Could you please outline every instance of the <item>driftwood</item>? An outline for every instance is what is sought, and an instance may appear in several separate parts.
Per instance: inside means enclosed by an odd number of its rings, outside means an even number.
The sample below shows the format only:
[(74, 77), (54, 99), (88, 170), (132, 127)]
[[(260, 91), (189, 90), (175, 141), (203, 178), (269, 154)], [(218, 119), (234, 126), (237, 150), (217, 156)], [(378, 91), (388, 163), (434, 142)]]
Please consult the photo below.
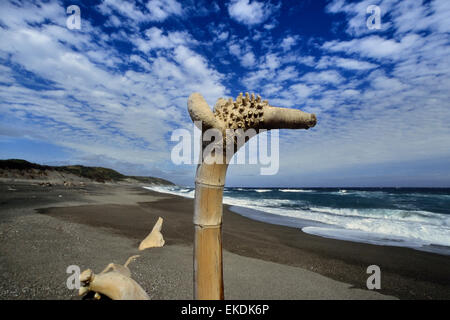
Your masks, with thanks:
[[(145, 291), (136, 281), (131, 278), (131, 272), (128, 265), (140, 256), (138, 255), (133, 255), (127, 259), (124, 265), (111, 263), (100, 273), (96, 274), (90, 269), (84, 270), (80, 276), (80, 280), (81, 286), (79, 290), (79, 296), (85, 296), (91, 292), (95, 292), (94, 299), (100, 299), (102, 295), (114, 300), (149, 300), (150, 298)], [(140, 244), (139, 249), (141, 251), (148, 248), (157, 247), (163, 247), (164, 241), (161, 231), (163, 220), (160, 216), (155, 225), (150, 233)]]
[[(191, 118), (199, 127), (203, 133), (209, 129), (214, 129), (223, 137), (223, 141), (217, 141), (224, 148), (223, 153), (210, 152), (200, 159), (200, 163), (197, 168), (195, 184), (194, 226), (195, 230), (194, 251), (194, 299), (224, 299), (223, 280), (222, 251), (222, 209), (223, 191), (228, 163), (232, 156), (249, 138), (245, 136), (245, 131), (252, 128), (256, 132), (261, 129), (307, 129), (316, 125), (316, 116), (294, 109), (281, 108), (270, 106), (266, 100), (262, 101), (260, 97), (246, 93), (244, 97), (242, 93), (234, 100), (218, 99), (213, 112), (201, 94), (193, 93), (188, 100), (188, 110)], [(210, 150), (207, 144), (202, 143), (203, 156)], [(227, 143), (233, 145), (233, 150), (224, 150)], [(233, 137), (230, 133), (230, 128), (236, 133)], [(236, 139), (240, 136), (244, 134), (244, 139)], [(204, 161), (208, 157), (214, 161)]]
[(163, 220), (161, 217), (159, 217), (150, 234), (140, 243), (139, 248), (140, 251), (147, 249), (147, 248), (160, 247), (164, 246), (165, 242), (162, 233), (161, 235), (161, 231)]
[(90, 269), (83, 271), (80, 276), (80, 281), (83, 285), (79, 291), (79, 295), (83, 296), (91, 291), (95, 292), (95, 298), (99, 298), (100, 294), (104, 295), (113, 300), (149, 300), (150, 298), (138, 283), (131, 278), (131, 273), (128, 267), (129, 262), (140, 256), (131, 256), (123, 266), (111, 263), (100, 273), (96, 274)]

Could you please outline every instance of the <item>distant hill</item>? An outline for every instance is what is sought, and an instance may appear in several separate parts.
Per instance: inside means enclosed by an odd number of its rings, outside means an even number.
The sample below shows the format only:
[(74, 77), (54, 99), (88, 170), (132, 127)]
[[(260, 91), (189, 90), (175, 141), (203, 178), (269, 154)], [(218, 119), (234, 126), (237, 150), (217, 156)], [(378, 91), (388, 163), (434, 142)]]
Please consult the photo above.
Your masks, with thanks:
[(0, 160), (0, 177), (5, 178), (43, 180), (62, 180), (68, 178), (65, 180), (79, 180), (75, 178), (80, 177), (83, 181), (110, 182), (131, 182), (135, 181), (143, 183), (165, 185), (173, 185), (172, 182), (159, 178), (154, 177), (128, 176), (122, 174), (112, 169), (100, 167), (89, 167), (80, 165), (60, 166), (50, 166), (33, 163), (20, 159), (9, 159), (7, 160)]

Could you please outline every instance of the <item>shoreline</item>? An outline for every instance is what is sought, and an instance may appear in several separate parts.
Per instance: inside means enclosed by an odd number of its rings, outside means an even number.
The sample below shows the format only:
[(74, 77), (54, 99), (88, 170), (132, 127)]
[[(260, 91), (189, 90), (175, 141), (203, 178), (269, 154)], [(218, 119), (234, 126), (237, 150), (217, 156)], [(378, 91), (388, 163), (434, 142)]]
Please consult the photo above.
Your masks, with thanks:
[[(383, 299), (392, 296), (402, 299), (450, 299), (449, 257), (405, 248), (379, 246), (325, 238), (307, 234), (296, 228), (269, 224), (247, 218), (231, 211), (228, 205), (224, 205), (223, 245), (226, 298), (242, 298), (285, 299)], [(191, 271), (193, 232), (192, 221), (193, 199), (147, 190), (140, 186), (124, 185), (88, 185), (84, 189), (55, 187), (43, 192), (44, 187), (21, 184), (13, 191), (4, 192), (9, 185), (0, 182), (3, 194), (0, 200), (2, 211), (0, 228), (8, 227), (24, 207), (29, 208), (24, 218), (38, 222), (45, 219), (54, 223), (90, 229), (79, 239), (96, 237), (92, 232), (105, 234), (114, 244), (120, 239), (131, 246), (126, 250), (132, 250), (148, 233), (159, 216), (164, 217), (163, 233), (167, 246), (145, 252), (145, 259), (135, 264), (139, 271), (136, 279), (145, 282), (148, 277), (143, 277), (144, 269), (140, 268), (141, 263), (154, 263), (155, 255), (173, 266), (170, 270), (153, 270), (157, 273), (165, 273), (163, 282), (176, 282), (175, 287), (179, 289), (169, 294), (166, 287), (159, 287), (163, 297), (155, 293), (152, 298), (177, 298), (188, 299), (191, 294), (191, 275), (180, 275)], [(11, 240), (5, 242), (4, 232), (0, 229), (0, 252), (7, 254), (0, 260), (0, 266), (8, 270), (15, 268), (17, 263), (7, 249), (16, 250)], [(366, 289), (367, 267), (374, 264), (379, 265), (382, 271), (381, 290), (371, 291)], [(100, 258), (110, 250), (106, 241), (96, 243), (89, 242), (84, 249), (81, 243), (75, 243), (78, 253), (76, 257), (81, 260), (86, 259), (83, 250), (93, 250), (93, 246), (106, 252), (96, 254)], [(86, 266), (102, 269), (112, 258), (109, 254), (94, 265), (93, 258)], [(251, 288), (261, 288), (254, 292), (248, 286), (248, 278), (256, 282)], [(245, 269), (247, 264), (253, 264), (258, 273)], [(37, 232), (36, 228), (23, 225), (30, 233)], [(127, 259), (123, 251), (114, 261)], [(234, 276), (237, 269), (243, 275), (239, 281)], [(281, 283), (290, 289), (275, 288)], [(35, 257), (45, 262), (51, 257)], [(275, 283), (269, 283), (268, 274), (274, 279)], [(315, 276), (317, 285), (309, 282)], [(267, 276), (253, 279), (257, 274)], [(311, 284), (308, 290), (304, 288), (307, 283)], [(37, 247), (47, 245), (36, 242)], [(176, 276), (166, 275), (177, 271)], [(25, 245), (16, 241), (14, 245)], [(62, 287), (61, 294), (67, 295)], [(25, 275), (18, 273), (19, 279)], [(5, 220), (5, 214), (10, 217)]]
[[(234, 205), (228, 205), (230, 211), (253, 220), (278, 225), (294, 228), (298, 228), (301, 232), (329, 239), (359, 243), (369, 244), (379, 246), (389, 246), (403, 248), (409, 248), (414, 250), (446, 256), (450, 256), (450, 247), (445, 246), (433, 245), (434, 244), (423, 246), (412, 246), (396, 244), (394, 240), (374, 241), (369, 240), (365, 241), (360, 238), (352, 239), (327, 234), (309, 233), (304, 231), (303, 228), (315, 227), (324, 228), (331, 227), (337, 229), (335, 226), (316, 221), (304, 219), (285, 216), (282, 217), (262, 211)], [(348, 231), (348, 229), (341, 229), (344, 231)]]
[[(382, 246), (391, 246), (395, 247), (408, 248), (424, 252), (428, 252), (446, 256), (450, 256), (450, 246), (435, 244), (430, 244), (423, 240), (419, 240), (397, 235), (388, 235), (381, 233), (372, 233), (353, 229), (349, 229), (333, 224), (286, 215), (282, 215), (275, 213), (271, 213), (262, 207), (257, 209), (249, 206), (234, 203), (229, 201), (224, 201), (224, 205), (232, 212), (251, 219), (257, 221), (299, 229), (303, 232), (308, 234), (330, 239)], [(189, 192), (189, 196), (170, 191), (165, 192), (161, 187), (155, 187), (143, 186), (143, 188), (150, 191), (182, 197), (188, 199), (193, 199), (193, 191)], [(385, 188), (372, 188), (375, 189), (387, 189)], [(322, 188), (327, 190), (332, 188)], [(442, 188), (432, 188), (441, 190)], [(409, 188), (413, 190), (418, 188)], [(189, 189), (194, 189), (190, 186)], [(254, 190), (254, 188), (249, 189)]]

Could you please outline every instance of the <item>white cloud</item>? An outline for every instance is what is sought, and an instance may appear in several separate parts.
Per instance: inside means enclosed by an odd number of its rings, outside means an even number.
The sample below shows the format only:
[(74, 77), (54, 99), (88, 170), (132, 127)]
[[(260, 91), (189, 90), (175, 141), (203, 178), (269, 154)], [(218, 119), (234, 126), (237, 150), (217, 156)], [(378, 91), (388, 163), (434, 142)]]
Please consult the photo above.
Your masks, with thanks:
[(255, 57), (253, 53), (254, 52), (248, 52), (242, 57), (241, 62), (244, 67), (251, 67), (255, 65)]
[[(1, 22), (8, 27), (13, 27), (26, 26), (27, 24), (40, 23), (44, 22), (45, 20), (49, 20), (61, 26), (65, 26), (66, 20), (65, 10), (58, 3), (52, 2), (44, 3), (40, 4), (26, 3), (21, 6), (14, 5), (7, 1), (0, 1), (0, 12)], [(61, 10), (64, 10), (63, 14), (61, 14)]]
[[(390, 74), (378, 69), (371, 69), (369, 76), (362, 78), (348, 79), (336, 85), (336, 90), (324, 89), (311, 90), (303, 84), (293, 86), (299, 94), (290, 97), (293, 105), (304, 104), (304, 110), (317, 113), (318, 125), (307, 134), (291, 133), (282, 142), (281, 151), (284, 155), (281, 164), (281, 168), (307, 167), (310, 172), (320, 172), (324, 170), (338, 170), (343, 167), (358, 166), (396, 162), (421, 161), (425, 163), (431, 158), (448, 157), (450, 148), (450, 137), (448, 103), (450, 96), (447, 86), (450, 80), (450, 67), (447, 61), (450, 53), (434, 52), (436, 48), (425, 46), (413, 54), (407, 56), (400, 62), (396, 64)], [(303, 149), (309, 152), (299, 157), (297, 152), (291, 151), (296, 147), (291, 141), (301, 136)], [(327, 154), (332, 154), (332, 161), (322, 156), (326, 150)], [(327, 110), (334, 110), (331, 115)], [(365, 86), (366, 81), (370, 86)]]
[(217, 39), (221, 41), (227, 40), (229, 35), (229, 32), (224, 31), (217, 35)]
[(269, 16), (278, 8), (266, 3), (253, 0), (231, 0), (228, 6), (228, 12), (231, 17), (238, 22), (250, 26), (252, 26), (260, 24), (267, 20)]
[(394, 7), (391, 14), (396, 28), (397, 33), (428, 31), (445, 32), (450, 32), (450, 23), (448, 18), (450, 17), (450, 5), (449, 1), (443, 0), (434, 0), (427, 3), (423, 3), (418, 1), (403, 1), (399, 2), (395, 8)]
[(400, 91), (404, 89), (406, 89), (406, 87), (399, 79), (388, 77), (385, 75), (381, 73), (372, 73), (371, 77), (368, 78), (371, 80), (371, 85), (374, 89), (379, 90), (386, 90), (390, 92), (395, 92)]
[(114, 15), (110, 15), (106, 24), (106, 26), (118, 27), (121, 26), (122, 23), (118, 17)]
[(264, 27), (264, 29), (269, 30), (275, 29), (274, 28), (278, 25), (275, 23), (268, 23), (270, 24), (265, 24)]
[(233, 30), (223, 23), (218, 23), (211, 22), (207, 27), (211, 35), (213, 43), (214, 42), (220, 42), (228, 40), (233, 32)]
[(241, 65), (246, 68), (250, 68), (254, 66), (256, 62), (255, 54), (253, 52), (251, 47), (246, 39), (234, 39), (228, 43), (228, 49), (231, 55), (238, 59)]
[(293, 85), (289, 88), (291, 92), (297, 96), (297, 97), (304, 98), (308, 97), (313, 91), (313, 88), (304, 84), (298, 83), (300, 84), (297, 84)]
[(141, 51), (146, 53), (151, 50), (160, 49), (172, 49), (180, 45), (194, 45), (198, 43), (189, 33), (182, 31), (167, 32), (164, 35), (164, 30), (156, 27), (149, 28), (144, 33), (146, 37), (135, 37), (131, 39), (135, 44)]
[(276, 77), (276, 81), (282, 82), (286, 80), (292, 80), (298, 77), (300, 75), (299, 74), (295, 67), (291, 65), (290, 66), (286, 66), (285, 68), (279, 70)]
[(333, 84), (335, 85), (340, 83), (344, 80), (343, 78), (337, 71), (333, 70), (329, 70), (325, 71), (317, 72), (312, 72), (305, 74), (301, 79), (309, 83), (320, 84)]
[(266, 67), (272, 70), (277, 69), (281, 64), (280, 58), (275, 54), (271, 53), (265, 55), (263, 61), (262, 66), (263, 68)]
[(360, 91), (352, 89), (347, 89), (342, 92), (343, 97), (344, 96), (356, 96), (360, 94)]
[(230, 53), (235, 56), (238, 57), (241, 55), (241, 47), (236, 43), (237, 44), (232, 44), (228, 46)]
[(163, 21), (172, 15), (177, 16), (182, 16), (182, 5), (175, 0), (150, 0), (146, 6), (150, 13), (149, 20), (154, 21), (159, 21), (159, 22)]
[[(346, 14), (348, 18), (346, 31), (350, 34), (355, 36), (359, 36), (371, 33), (377, 33), (389, 30), (392, 24), (387, 18), (386, 14), (391, 12), (394, 4), (399, 0), (366, 0), (355, 2), (351, 2), (343, 0), (334, 0), (327, 5), (326, 11), (333, 14), (342, 13)], [(375, 5), (379, 6), (381, 15), (381, 30), (375, 29), (371, 30), (367, 28), (366, 22), (369, 16), (367, 13), (367, 8), (371, 5)]]
[(110, 0), (103, 0), (99, 7), (100, 12), (105, 15), (111, 15), (115, 12), (119, 13), (120, 15), (130, 19), (134, 21), (141, 22), (147, 21), (148, 18), (145, 13), (137, 8), (134, 0), (130, 1)]
[[(308, 112), (316, 112), (318, 119), (318, 125), (306, 133), (293, 131), (282, 132), (280, 174), (285, 176), (302, 175), (305, 169), (315, 175), (325, 171), (336, 172), (343, 168), (360, 167), (412, 161), (427, 163), (431, 159), (450, 157), (450, 114), (448, 109), (450, 74), (450, 53), (446, 26), (450, 18), (446, 4), (441, 1), (431, 1), (421, 6), (422, 15), (407, 10), (401, 5), (412, 1), (383, 1), (382, 5), (391, 9), (392, 22), (384, 25), (395, 33), (392, 37), (384, 33), (372, 34), (357, 27), (357, 20), (352, 14), (348, 17), (351, 21), (348, 32), (359, 36), (349, 40), (337, 39), (323, 43), (323, 56), (317, 61), (312, 57), (302, 57), (303, 61), (316, 68), (300, 77), (295, 77), (286, 83), (277, 81), (280, 67), (273, 72), (266, 68), (248, 75), (247, 80), (257, 87), (267, 88), (269, 103), (281, 106), (296, 107)], [(357, 10), (345, 1), (333, 1), (330, 11), (343, 12), (342, 8)], [(282, 65), (286, 63), (302, 63), (298, 57), (287, 54), (280, 60)], [(368, 2), (363, 4), (359, 22), (365, 28), (365, 6)], [(271, 84), (261, 85), (270, 74)], [(342, 73), (331, 69), (342, 68)], [(440, 5), (442, 10), (433, 10)], [(415, 33), (425, 30), (429, 33)], [(407, 19), (408, 11), (412, 20)]]
[[(347, 25), (347, 33), (358, 36), (373, 33), (377, 33), (393, 29), (398, 34), (410, 32), (429, 31), (446, 32), (450, 32), (450, 23), (448, 18), (450, 15), (450, 2), (446, 0), (419, 1), (415, 0), (364, 0), (356, 3), (343, 0), (333, 0), (327, 7), (328, 13), (342, 13), (346, 14), (348, 18)], [(366, 26), (366, 21), (368, 17), (366, 10), (369, 5), (379, 5), (381, 12), (381, 30), (369, 30)]]
[[(117, 13), (139, 24), (140, 23), (151, 21), (156, 21), (160, 22), (165, 20), (171, 16), (181, 16), (183, 12), (181, 4), (175, 0), (152, 0), (148, 1), (145, 7), (141, 7), (133, 0), (129, 1), (113, 0), (104, 0), (98, 7), (100, 12), (105, 15), (110, 16)], [(118, 22), (113, 18), (109, 19), (113, 25)]]
[[(258, 92), (273, 105), (298, 108), (318, 115), (318, 125), (310, 131), (283, 131), (281, 142), (281, 171), (292, 177), (304, 171), (339, 170), (345, 167), (401, 161), (416, 161), (450, 155), (450, 115), (448, 110), (450, 74), (450, 55), (448, 39), (449, 1), (432, 0), (417, 7), (413, 1), (378, 1), (391, 11), (381, 23), (393, 33), (360, 30), (358, 23), (365, 27), (365, 7), (361, 13), (344, 1), (333, 1), (328, 8), (329, 12), (344, 13), (349, 21), (347, 32), (357, 36), (348, 40), (330, 39), (321, 45), (321, 40), (310, 41), (302, 34), (305, 43), (312, 44), (314, 55), (304, 49), (297, 36), (287, 33), (278, 39), (262, 25), (275, 22), (265, 17), (258, 30), (250, 29), (245, 37), (239, 37), (228, 22), (210, 24), (205, 33), (209, 40), (201, 42), (198, 35), (170, 24), (170, 31), (162, 26), (148, 26), (140, 22), (185, 15), (194, 9), (164, 6), (151, 17), (147, 8), (135, 2), (124, 3), (110, 0), (99, 6), (108, 16), (108, 24), (121, 27), (109, 34), (99, 26), (91, 26), (88, 19), (83, 19), (82, 30), (75, 33), (65, 27), (66, 12), (63, 7), (54, 2), (37, 5), (28, 3), (18, 6), (0, 2), (0, 33), (0, 58), (5, 65), (0, 65), (0, 106), (4, 120), (18, 126), (16, 130), (31, 137), (73, 149), (83, 159), (102, 159), (144, 166), (153, 165), (164, 168), (170, 155), (168, 137), (172, 129), (192, 125), (186, 111), (187, 96), (194, 91), (202, 92), (211, 106), (217, 98), (230, 94), (225, 83), (237, 81), (242, 91)], [(226, 66), (226, 75), (217, 71), (214, 64), (221, 59), (232, 61), (234, 56), (241, 67)], [(112, 40), (124, 41), (130, 48), (129, 54), (113, 46)], [(261, 14), (253, 12), (242, 10), (253, 19)], [(244, 9), (259, 2), (244, 1)], [(160, 2), (155, 1), (151, 4), (157, 7)], [(144, 17), (137, 10), (149, 14)], [(383, 21), (389, 15), (391, 22)]]
[(220, 12), (220, 7), (215, 0), (185, 0), (181, 1), (183, 8), (183, 15), (190, 18), (193, 17), (201, 17), (210, 16), (216, 13)]
[(372, 69), (378, 66), (369, 62), (359, 60), (337, 57), (323, 56), (319, 61), (316, 66), (317, 68), (321, 69), (325, 69), (331, 67), (339, 67), (344, 69), (355, 70), (367, 70)]
[[(261, 88), (264, 82), (268, 79), (270, 79), (270, 70), (266, 69), (258, 69), (258, 70), (247, 73), (241, 80), (244, 85), (248, 90), (253, 91), (257, 91), (261, 90)], [(275, 79), (275, 77), (272, 78)]]
[[(129, 39), (131, 44), (139, 45), (151, 39), (151, 44), (145, 50), (161, 50), (157, 56), (124, 55), (108, 43), (109, 39), (99, 28), (92, 27), (87, 20), (83, 22), (82, 31), (76, 33), (64, 27), (66, 15), (64, 8), (54, 4), (55, 21), (61, 20), (62, 26), (47, 23), (31, 26), (21, 18), (44, 22), (48, 17), (33, 16), (30, 12), (39, 12), (34, 5), (27, 4), (24, 8), (2, 5), (6, 10), (0, 10), (0, 19), (7, 28), (0, 28), (0, 56), (15, 68), (3, 66), (0, 81), (0, 106), (3, 118), (20, 124), (31, 137), (72, 149), (81, 157), (99, 156), (124, 162), (150, 166), (169, 162), (170, 156), (167, 137), (172, 129), (190, 124), (190, 120), (186, 114), (186, 101), (189, 94), (195, 91), (202, 92), (210, 104), (227, 92), (221, 82), (223, 76), (212, 67), (204, 57), (184, 45), (187, 40), (191, 43), (191, 36), (185, 31), (166, 32), (157, 28), (147, 30), (146, 35), (138, 34)], [(144, 71), (136, 71), (130, 67), (129, 62), (139, 65)], [(27, 71), (27, 75), (16, 75), (21, 70)], [(20, 82), (15, 81), (16, 77), (27, 80)], [(15, 18), (8, 18), (12, 13)]]
[(394, 60), (399, 59), (402, 57), (406, 57), (415, 49), (423, 45), (424, 41), (421, 36), (414, 34), (407, 34), (398, 41), (391, 39), (386, 39), (376, 35), (359, 38), (347, 41), (341, 41), (335, 40), (324, 43), (323, 48), (335, 52), (345, 52), (349, 54), (356, 53), (366, 57), (377, 59), (390, 59)]
[(281, 47), (282, 47), (284, 51), (288, 51), (289, 50), (298, 43), (299, 39), (299, 37), (297, 36), (291, 36), (289, 35), (284, 38), (281, 43)]

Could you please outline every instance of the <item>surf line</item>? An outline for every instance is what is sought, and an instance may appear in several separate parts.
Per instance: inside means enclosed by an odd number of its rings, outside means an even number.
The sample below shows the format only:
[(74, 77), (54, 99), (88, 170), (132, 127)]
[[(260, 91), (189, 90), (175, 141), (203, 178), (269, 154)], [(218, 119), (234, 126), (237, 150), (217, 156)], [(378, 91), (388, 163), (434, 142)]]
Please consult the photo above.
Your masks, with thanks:
[(213, 317), (215, 311), (215, 307), (201, 307), (191, 306), (191, 304), (188, 304), (188, 306), (182, 307), (181, 314), (184, 315), (208, 315), (210, 318)]

